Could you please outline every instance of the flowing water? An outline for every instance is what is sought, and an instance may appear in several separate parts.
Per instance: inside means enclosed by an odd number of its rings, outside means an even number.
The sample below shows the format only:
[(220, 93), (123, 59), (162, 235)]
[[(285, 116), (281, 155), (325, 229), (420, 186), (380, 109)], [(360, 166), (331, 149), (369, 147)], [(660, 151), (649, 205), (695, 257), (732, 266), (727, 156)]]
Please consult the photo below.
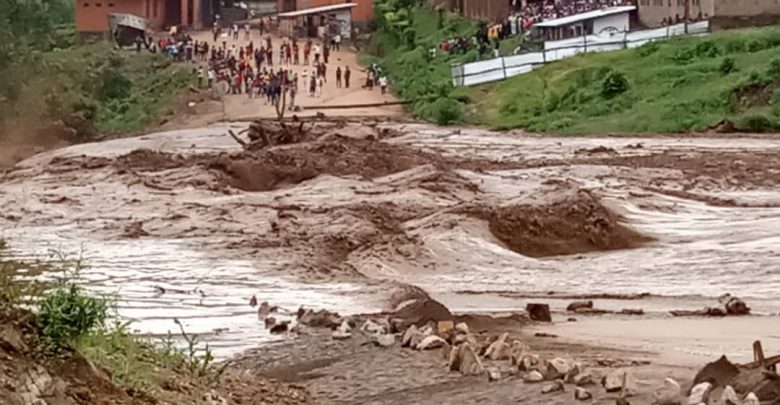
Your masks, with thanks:
[[(54, 251), (83, 256), (87, 265), (80, 275), (85, 286), (117, 296), (120, 314), (135, 321), (132, 327), (145, 334), (160, 335), (178, 330), (172, 318), (180, 319), (188, 332), (203, 334), (222, 357), (277, 338), (266, 332), (247, 303), (251, 295), (292, 311), (301, 305), (353, 313), (385, 310), (386, 301), (381, 289), (366, 287), (368, 280), (358, 277), (310, 280), (291, 270), (300, 263), (290, 250), (258, 248), (250, 254), (225, 251), (226, 243), (268, 231), (269, 213), (262, 212), (275, 202), (313, 207), (375, 199), (433, 205), (458, 198), (406, 190), (357, 194), (355, 190), (382, 188), (404, 176), (395, 174), (390, 180), (338, 179), (326, 175), (272, 192), (223, 195), (186, 185), (180, 190), (153, 190), (115, 180), (108, 171), (60, 175), (40, 170), (53, 156), (117, 156), (141, 147), (184, 154), (237, 151), (237, 147), (223, 132), (241, 125), (219, 125), (199, 130), (178, 131), (72, 147), (27, 159), (13, 178), (0, 184), (0, 201), (6, 209), (0, 217), (3, 233), (18, 256), (41, 258)], [(758, 315), (780, 313), (780, 209), (771, 206), (780, 201), (780, 189), (773, 187), (732, 188), (705, 192), (769, 208), (722, 206), (650, 192), (637, 186), (634, 180), (659, 170), (629, 173), (628, 169), (589, 164), (558, 165), (499, 171), (458, 171), (461, 176), (479, 185), (484, 199), (503, 202), (533, 201), (550, 178), (571, 182), (598, 194), (604, 203), (623, 217), (624, 222), (656, 241), (635, 249), (542, 258), (525, 257), (500, 245), (481, 222), (465, 220), (449, 228), (430, 231), (407, 222), (422, 242), (430, 267), (374, 257), (371, 262), (354, 260), (355, 267), (370, 278), (387, 279), (420, 286), (456, 311), (510, 311), (522, 308), (531, 295), (562, 309), (569, 300), (542, 297), (548, 292), (575, 294), (609, 293), (614, 294), (651, 293), (651, 297), (638, 301), (599, 300), (599, 308), (642, 307), (656, 319), (671, 308), (695, 309), (715, 304), (718, 296), (727, 292), (744, 298)], [(466, 129), (456, 130), (414, 125), (394, 127), (407, 134), (389, 141), (459, 157), (480, 157), (508, 162), (529, 159), (564, 159), (575, 156), (579, 149), (603, 146), (639, 155), (666, 150), (693, 151), (780, 151), (780, 139), (543, 138)], [(154, 235), (132, 239), (121, 237), (114, 231), (139, 218), (154, 225)], [(50, 195), (73, 197), (79, 204), (50, 204), (43, 200)], [(189, 217), (182, 225), (165, 219), (182, 211)], [(158, 177), (199, 177), (201, 173), (183, 171)], [(755, 331), (780, 337), (780, 330), (773, 326)], [(188, 233), (194, 225), (209, 232)], [(642, 148), (627, 150), (626, 145), (642, 143)], [(335, 218), (332, 226), (345, 225)], [(776, 317), (766, 321), (777, 326)]]

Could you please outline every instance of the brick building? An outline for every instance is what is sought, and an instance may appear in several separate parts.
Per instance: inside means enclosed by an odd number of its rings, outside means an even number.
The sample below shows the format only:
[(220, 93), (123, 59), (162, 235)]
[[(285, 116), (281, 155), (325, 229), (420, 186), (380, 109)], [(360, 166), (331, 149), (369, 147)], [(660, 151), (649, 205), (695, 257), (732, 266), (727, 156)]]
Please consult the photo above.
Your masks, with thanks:
[(277, 11), (283, 12), (299, 11), (312, 8), (348, 3), (354, 3), (358, 5), (352, 9), (352, 20), (356, 25), (365, 27), (371, 20), (373, 16), (373, 0), (278, 0)]
[(653, 27), (661, 25), (664, 20), (674, 22), (685, 18), (687, 2), (688, 14), (691, 19), (710, 19), (713, 29), (724, 28), (734, 28), (744, 26), (773, 24), (780, 20), (780, 1), (776, 0), (637, 0), (639, 18), (643, 25)]
[(457, 12), (467, 18), (476, 20), (495, 21), (503, 20), (509, 16), (516, 0), (428, 0), (429, 7), (436, 9), (442, 9)]
[(108, 13), (127, 13), (146, 18), (149, 22), (149, 29), (161, 30), (169, 26), (178, 25), (194, 28), (200, 28), (210, 23), (219, 4), (218, 0), (76, 0), (76, 29), (80, 32), (105, 32), (109, 30)]

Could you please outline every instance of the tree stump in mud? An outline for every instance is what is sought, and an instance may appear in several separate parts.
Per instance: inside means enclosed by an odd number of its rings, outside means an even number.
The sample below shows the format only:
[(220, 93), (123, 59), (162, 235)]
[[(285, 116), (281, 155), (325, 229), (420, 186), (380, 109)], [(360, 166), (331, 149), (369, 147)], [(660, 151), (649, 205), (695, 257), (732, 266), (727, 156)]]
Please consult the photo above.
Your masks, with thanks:
[(244, 141), (231, 131), (228, 132), (246, 151), (259, 150), (273, 146), (291, 144), (300, 142), (304, 135), (303, 122), (298, 122), (297, 117), (293, 116), (292, 124), (286, 125), (283, 121), (261, 120), (252, 122), (247, 129), (243, 130), (239, 134), (246, 132), (250, 142)]

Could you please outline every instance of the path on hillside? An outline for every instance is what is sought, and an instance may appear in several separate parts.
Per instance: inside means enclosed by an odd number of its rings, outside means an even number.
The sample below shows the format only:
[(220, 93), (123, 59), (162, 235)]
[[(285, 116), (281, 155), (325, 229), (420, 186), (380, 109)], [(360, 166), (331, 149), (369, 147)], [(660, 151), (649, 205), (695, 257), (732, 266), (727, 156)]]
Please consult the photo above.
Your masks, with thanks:
[[(327, 66), (327, 75), (322, 97), (311, 97), (308, 93), (308, 86), (303, 85), (301, 80), (296, 102), (304, 110), (296, 113), (300, 116), (312, 116), (322, 113), (329, 116), (400, 116), (403, 112), (402, 107), (396, 105), (373, 107), (338, 109), (318, 109), (325, 106), (379, 104), (398, 101), (389, 93), (383, 96), (377, 86), (372, 90), (360, 88), (366, 77), (364, 69), (358, 62), (358, 56), (354, 49), (347, 44), (343, 44), (340, 51), (332, 51)], [(263, 98), (251, 99), (245, 94), (240, 95), (223, 95), (224, 111), (224, 120), (239, 120), (262, 117), (277, 117), (275, 108)], [(351, 85), (349, 89), (336, 87), (335, 73), (338, 66), (344, 69), (348, 66), (352, 72)], [(210, 48), (214, 45), (211, 31), (199, 31), (191, 34), (196, 41), (208, 41)], [(243, 30), (238, 41), (230, 37), (218, 39), (219, 44), (226, 39), (228, 48), (235, 46), (246, 46), (250, 42), (244, 40)], [(274, 69), (278, 69), (279, 46), (282, 40), (278, 35), (272, 35), (273, 47)], [(312, 72), (312, 65), (281, 65), (282, 68), (291, 69), (301, 77), (305, 70)], [(256, 46), (260, 46), (264, 41), (257, 30), (252, 30), (250, 40)], [(302, 45), (305, 40), (300, 40)]]

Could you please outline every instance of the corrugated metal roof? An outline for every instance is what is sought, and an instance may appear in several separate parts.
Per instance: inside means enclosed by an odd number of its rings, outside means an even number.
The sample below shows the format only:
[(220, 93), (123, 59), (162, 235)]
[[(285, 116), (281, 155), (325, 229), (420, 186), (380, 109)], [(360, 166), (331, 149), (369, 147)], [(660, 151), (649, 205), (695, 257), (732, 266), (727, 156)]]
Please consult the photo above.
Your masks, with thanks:
[(636, 10), (636, 6), (618, 6), (573, 15), (566, 17), (543, 21), (534, 25), (534, 27), (542, 27), (546, 28), (566, 26), (577, 22), (594, 19), (611, 15), (630, 12)]
[(280, 13), (278, 15), (279, 18), (283, 18), (294, 17), (313, 14), (318, 14), (345, 9), (356, 7), (358, 5), (355, 3), (346, 3), (340, 4), (312, 8), (294, 11), (290, 12)]

